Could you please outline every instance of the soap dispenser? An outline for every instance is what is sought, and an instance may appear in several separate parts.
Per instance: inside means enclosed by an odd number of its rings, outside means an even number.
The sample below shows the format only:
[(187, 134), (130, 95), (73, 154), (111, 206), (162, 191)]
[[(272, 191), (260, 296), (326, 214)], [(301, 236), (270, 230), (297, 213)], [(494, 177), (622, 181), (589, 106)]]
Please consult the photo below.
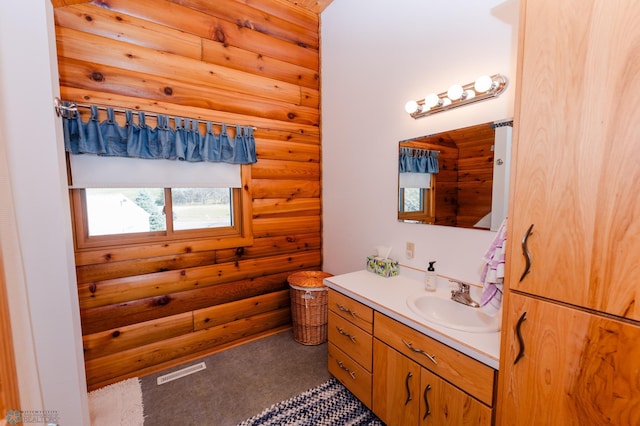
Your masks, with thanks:
[(430, 261), (426, 272), (425, 279), (425, 291), (436, 291), (437, 285), (437, 278), (434, 266), (435, 261)]

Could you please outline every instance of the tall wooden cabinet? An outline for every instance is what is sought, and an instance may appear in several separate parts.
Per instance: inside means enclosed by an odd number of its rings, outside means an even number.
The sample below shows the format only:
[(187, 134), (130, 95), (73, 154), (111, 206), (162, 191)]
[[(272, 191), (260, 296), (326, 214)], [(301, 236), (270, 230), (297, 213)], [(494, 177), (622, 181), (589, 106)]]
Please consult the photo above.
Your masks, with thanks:
[(498, 424), (640, 424), (640, 24), (640, 2), (633, 0), (610, 1), (602, 0), (522, 0), (521, 5), (521, 32), (508, 236), (507, 279), (498, 400)]

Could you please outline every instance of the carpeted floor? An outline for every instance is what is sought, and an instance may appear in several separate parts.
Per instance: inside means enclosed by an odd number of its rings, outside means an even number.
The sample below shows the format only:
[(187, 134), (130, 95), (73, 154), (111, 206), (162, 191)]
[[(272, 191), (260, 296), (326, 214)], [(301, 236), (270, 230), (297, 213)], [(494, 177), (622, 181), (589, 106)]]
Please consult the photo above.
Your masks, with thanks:
[[(331, 376), (327, 370), (327, 344), (312, 346), (303, 345), (294, 341), (291, 331), (286, 331), (218, 353), (208, 357), (152, 375), (141, 377), (145, 419), (145, 425), (153, 426), (174, 424), (200, 426), (234, 426), (275, 404), (293, 397), (328, 381)], [(200, 362), (205, 362), (206, 369), (185, 377), (157, 386), (157, 377)]]

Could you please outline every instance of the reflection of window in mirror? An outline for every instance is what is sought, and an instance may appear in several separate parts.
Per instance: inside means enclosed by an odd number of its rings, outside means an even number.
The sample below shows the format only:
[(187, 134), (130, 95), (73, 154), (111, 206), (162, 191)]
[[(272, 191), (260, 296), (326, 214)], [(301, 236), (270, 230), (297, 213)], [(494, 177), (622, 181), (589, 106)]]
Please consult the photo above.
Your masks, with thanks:
[[(434, 201), (435, 197), (435, 174), (400, 173), (400, 184), (398, 214), (398, 220), (413, 221), (421, 223), (434, 223), (435, 215), (435, 205)], [(422, 183), (415, 180), (416, 175), (422, 175), (417, 177), (424, 182)]]

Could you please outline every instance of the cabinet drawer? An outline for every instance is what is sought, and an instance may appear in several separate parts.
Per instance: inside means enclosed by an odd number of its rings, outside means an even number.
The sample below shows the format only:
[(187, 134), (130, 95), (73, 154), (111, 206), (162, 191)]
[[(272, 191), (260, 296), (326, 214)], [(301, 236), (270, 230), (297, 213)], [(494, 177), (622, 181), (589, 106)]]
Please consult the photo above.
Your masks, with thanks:
[(372, 375), (356, 362), (330, 342), (328, 343), (328, 371), (335, 377), (346, 387), (362, 402), (371, 410)]
[[(489, 406), (493, 406), (493, 396), (495, 372), (492, 368), (449, 347), (376, 311), (374, 336), (420, 364), (424, 367), (465, 391)], [(430, 355), (436, 361), (433, 362), (426, 354)]]
[(372, 345), (373, 339), (371, 335), (330, 310), (328, 320), (328, 340), (339, 348), (370, 372), (372, 371)]
[(366, 306), (334, 290), (329, 289), (328, 296), (328, 308), (340, 316), (346, 319), (371, 334), (373, 331), (373, 309)]

